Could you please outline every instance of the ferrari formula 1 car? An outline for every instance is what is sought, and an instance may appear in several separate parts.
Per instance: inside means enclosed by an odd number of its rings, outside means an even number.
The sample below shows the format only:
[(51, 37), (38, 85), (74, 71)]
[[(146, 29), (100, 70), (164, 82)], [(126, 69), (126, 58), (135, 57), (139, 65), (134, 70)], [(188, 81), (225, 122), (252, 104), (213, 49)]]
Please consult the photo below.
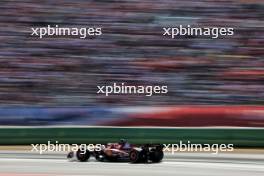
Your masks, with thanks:
[(120, 142), (118, 143), (109, 143), (105, 145), (101, 145), (104, 146), (98, 151), (87, 151), (89, 150), (84, 151), (79, 149), (77, 152), (70, 152), (67, 157), (68, 159), (77, 158), (77, 160), (81, 161), (82, 162), (88, 161), (91, 156), (96, 157), (94, 158), (98, 161), (122, 162), (140, 163), (144, 163), (148, 162), (157, 163), (162, 161), (164, 155), (163, 150), (163, 145), (157, 144), (148, 144), (139, 146), (129, 144), (124, 140), (120, 140)]

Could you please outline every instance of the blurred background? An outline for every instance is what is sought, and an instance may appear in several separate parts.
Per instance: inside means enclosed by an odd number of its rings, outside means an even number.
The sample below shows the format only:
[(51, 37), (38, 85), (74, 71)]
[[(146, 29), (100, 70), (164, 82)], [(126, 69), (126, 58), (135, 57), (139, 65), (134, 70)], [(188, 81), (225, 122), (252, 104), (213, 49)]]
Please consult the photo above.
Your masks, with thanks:
[[(238, 0), (213, 1), (209, 0), (200, 1), (184, 0), (156, 0), (130, 1), (60, 0), (56, 1), (48, 0), (39, 2), (27, 0), (27, 1), (4, 0), (0, 2), (1, 11), (0, 16), (1, 36), (0, 51), (0, 104), (8, 106), (128, 106), (181, 105), (185, 104), (212, 105), (218, 104), (241, 105), (264, 104), (264, 63), (263, 59), (264, 51), (263, 11), (264, 7), (263, 1), (259, 0), (248, 1)], [(167, 95), (147, 97), (135, 95), (97, 96), (97, 85), (107, 85), (114, 82), (125, 82), (132, 85), (167, 85), (169, 90)], [(86, 39), (54, 37), (39, 39), (30, 35), (32, 27), (47, 27), (47, 25), (66, 27), (102, 27), (103, 35), (92, 39)], [(179, 37), (173, 40), (163, 36), (163, 27), (173, 27), (181, 25), (186, 25), (208, 27), (234, 27), (235, 35), (213, 40), (209, 37)]]
[[(154, 126), (187, 127), (235, 127), (264, 127), (264, 90), (264, 5), (263, 0), (222, 0), (218, 1), (208, 0), (135, 0), (131, 1), (123, 0), (119, 1), (113, 0), (59, 0), (55, 1), (49, 0), (42, 1), (24, 0), (1, 0), (0, 6), (0, 125), (4, 126), (3, 130), (10, 126), (78, 125), (87, 126)], [(47, 27), (47, 25), (65, 27), (102, 27), (103, 35), (95, 38), (87, 39), (82, 39), (71, 37), (48, 37), (41, 39), (31, 36), (31, 27)], [(162, 36), (164, 27), (176, 27), (180, 25), (186, 25), (208, 27), (234, 27), (234, 36), (222, 37), (215, 39), (203, 36), (186, 37), (182, 36), (173, 40)], [(96, 94), (98, 85), (109, 85), (115, 83), (125, 82), (129, 85), (168, 85), (168, 94), (156, 95), (149, 97), (142, 95), (111, 95), (107, 97), (103, 95)], [(5, 144), (16, 143), (8, 137), (13, 135), (27, 143), (31, 141), (24, 139), (31, 133), (26, 131), (19, 133), (13, 129), (9, 131), (2, 131), (2, 138), (10, 139)], [(101, 137), (105, 139), (106, 133), (102, 132)], [(57, 136), (64, 135), (63, 129)], [(263, 130), (257, 133), (263, 136)], [(159, 137), (151, 136), (158, 141)]]

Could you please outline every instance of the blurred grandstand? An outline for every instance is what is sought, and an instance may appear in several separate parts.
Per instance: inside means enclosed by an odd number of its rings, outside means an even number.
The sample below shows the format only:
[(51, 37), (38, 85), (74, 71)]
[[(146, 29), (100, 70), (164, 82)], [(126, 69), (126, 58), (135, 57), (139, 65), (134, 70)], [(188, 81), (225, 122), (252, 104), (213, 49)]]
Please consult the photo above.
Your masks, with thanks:
[[(244, 1), (240, 0), (218, 1), (191, 1), (174, 0), (110, 1), (78, 0), (74, 1), (62, 0), (54, 1), (50, 0), (38, 2), (32, 0), (26, 1), (4, 1), (0, 1), (0, 23), (1, 27), (0, 34), (1, 39), (0, 50), (0, 104), (5, 105), (34, 105), (57, 106), (132, 105), (164, 105), (187, 104), (264, 104), (264, 64), (263, 60), (264, 50), (264, 32), (263, 28), (264, 6), (263, 1)], [(62, 26), (102, 26), (104, 35), (95, 39), (49, 38), (39, 40), (30, 36), (31, 27), (41, 26), (45, 27), (49, 25), (58, 24)], [(175, 40), (167, 39), (162, 37), (162, 26), (175, 26), (181, 24), (189, 24), (193, 26), (219, 26), (235, 28), (235, 36), (221, 39), (213, 39), (202, 37), (185, 38), (181, 37)], [(168, 95), (145, 97), (132, 95), (103, 97), (96, 95), (96, 86), (114, 82), (124, 82), (137, 85), (148, 85), (157, 84), (168, 85), (169, 91)]]
[[(239, 0), (204, 1), (162, 0), (108, 1), (82, 0), (32, 1), (2, 0), (0, 4), (0, 101), (1, 107), (20, 106), (42, 106), (47, 107), (90, 106), (142, 106), (191, 104), (196, 105), (211, 105), (224, 104), (241, 105), (264, 104), (264, 29), (264, 3), (260, 0), (247, 1)], [(64, 26), (84, 27), (98, 26), (103, 28), (103, 35), (94, 39), (58, 38), (50, 38), (38, 39), (30, 36), (31, 27), (44, 27), (57, 24)], [(162, 26), (175, 26), (189, 24), (194, 26), (223, 27), (235, 27), (235, 36), (217, 39), (202, 37), (180, 37), (175, 40), (164, 38), (162, 34)], [(165, 95), (148, 97), (133, 95), (98, 96), (96, 86), (114, 83), (124, 82), (134, 85), (168, 85), (169, 93)]]

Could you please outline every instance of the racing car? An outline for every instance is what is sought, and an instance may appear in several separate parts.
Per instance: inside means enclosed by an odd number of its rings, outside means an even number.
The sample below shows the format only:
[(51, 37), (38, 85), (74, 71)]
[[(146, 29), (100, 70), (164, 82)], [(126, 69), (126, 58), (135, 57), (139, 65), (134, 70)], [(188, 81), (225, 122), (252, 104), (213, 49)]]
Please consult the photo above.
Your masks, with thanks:
[(84, 162), (88, 161), (91, 156), (95, 157), (96, 160), (99, 161), (121, 162), (142, 163), (152, 162), (153, 163), (157, 163), (162, 161), (164, 155), (163, 150), (163, 145), (157, 144), (134, 145), (129, 144), (126, 140), (122, 139), (119, 143), (107, 143), (106, 145), (102, 145), (102, 146), (101, 150), (97, 151), (90, 151), (88, 150), (84, 151), (80, 149), (76, 152), (71, 151), (73, 152), (68, 153), (67, 157), (68, 159), (77, 158), (78, 161)]

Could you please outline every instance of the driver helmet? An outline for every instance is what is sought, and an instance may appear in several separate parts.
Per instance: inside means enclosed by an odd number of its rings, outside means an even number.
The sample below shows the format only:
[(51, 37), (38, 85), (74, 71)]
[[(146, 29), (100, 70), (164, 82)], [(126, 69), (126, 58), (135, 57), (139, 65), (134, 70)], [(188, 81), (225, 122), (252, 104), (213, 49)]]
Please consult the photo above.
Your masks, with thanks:
[(120, 139), (119, 144), (122, 145), (126, 144), (128, 142), (124, 139)]

